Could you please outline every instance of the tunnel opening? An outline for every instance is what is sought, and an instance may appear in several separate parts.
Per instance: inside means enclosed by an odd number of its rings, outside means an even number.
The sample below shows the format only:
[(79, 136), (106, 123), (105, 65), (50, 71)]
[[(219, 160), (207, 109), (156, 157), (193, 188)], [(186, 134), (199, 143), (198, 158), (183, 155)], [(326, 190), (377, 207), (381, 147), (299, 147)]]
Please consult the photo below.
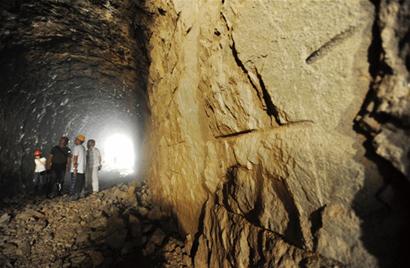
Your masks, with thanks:
[[(395, 192), (388, 192), (388, 198), (398, 211), (385, 212), (372, 193), (383, 179), (397, 173), (392, 189), (406, 189), (403, 175), (374, 152), (375, 130), (390, 122), (393, 127), (404, 127), (376, 110), (380, 86), (378, 76), (396, 74), (381, 59), (386, 41), (373, 17), (375, 11), (380, 18), (389, 1), (374, 1), (376, 9), (367, 0), (348, 5), (341, 1), (292, 3), (292, 7), (279, 1), (223, 1), (218, 4), (208, 1), (81, 0), (2, 0), (0, 4), (0, 267), (133, 267), (229, 267), (289, 266), (318, 267), (387, 265), (394, 262), (401, 241), (405, 246), (407, 213), (402, 211), (408, 200), (395, 198)], [(67, 195), (48, 198), (30, 196), (34, 169), (33, 152), (39, 147), (46, 156), (62, 135), (70, 137), (70, 149), (78, 133), (94, 139), (103, 156), (99, 192), (73, 198)], [(262, 79), (269, 101), (289, 115), (289, 124), (272, 125), (264, 110), (266, 102), (254, 82)], [(372, 116), (363, 138), (351, 124), (360, 108), (359, 116)], [(306, 63), (305, 58), (318, 46), (323, 53), (318, 61)], [(230, 167), (241, 167), (234, 181), (227, 179)], [(142, 176), (144, 162), (149, 162), (149, 179), (145, 185)], [(149, 132), (150, 147), (144, 152), (148, 120), (153, 131)], [(278, 189), (274, 178), (281, 178), (285, 183)], [(227, 183), (232, 185), (228, 201), (225, 189)], [(66, 192), (72, 181), (66, 172)], [(382, 246), (383, 241), (393, 242), (389, 247)], [(281, 193), (286, 192), (287, 201), (281, 200)]]
[(87, 139), (96, 139), (96, 147), (100, 149), (103, 159), (100, 175), (103, 188), (139, 177), (142, 173), (140, 166), (143, 144), (145, 124), (148, 112), (146, 91), (148, 62), (142, 30), (143, 26), (138, 25), (139, 17), (137, 4), (132, 1), (78, 1), (71, 3), (64, 1), (3, 1), (0, 7), (0, 160), (0, 196), (26, 193), (31, 186), (34, 167), (33, 152), (38, 147), (46, 157), (62, 135), (70, 138), (69, 148), (73, 146), (74, 137), (79, 134), (85, 135)]
[[(143, 176), (146, 159), (145, 133), (149, 115), (147, 88), (148, 69), (149, 65), (147, 28), (153, 15), (145, 9), (145, 1), (119, 0), (78, 0), (74, 1), (56, 0), (9, 0), (0, 2), (0, 267), (43, 267), (51, 265), (58, 267), (134, 267), (136, 262), (144, 267), (153, 267), (167, 259), (183, 259), (184, 245), (176, 227), (175, 219), (152, 203)], [(93, 138), (102, 155), (102, 168), (99, 173), (100, 191), (72, 200), (69, 195), (47, 197), (33, 193), (34, 151), (39, 148), (46, 157), (62, 136), (66, 136), (70, 139), (68, 147), (73, 148), (75, 137), (79, 134), (85, 135), (86, 141)], [(65, 193), (69, 193), (70, 172), (65, 172)]]

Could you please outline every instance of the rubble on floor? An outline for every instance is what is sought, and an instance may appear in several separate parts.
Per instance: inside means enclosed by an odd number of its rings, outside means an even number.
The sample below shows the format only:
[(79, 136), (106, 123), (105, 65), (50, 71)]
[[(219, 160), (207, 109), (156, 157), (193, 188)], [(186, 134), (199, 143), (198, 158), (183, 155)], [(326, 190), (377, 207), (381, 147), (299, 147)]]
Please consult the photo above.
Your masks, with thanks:
[(130, 267), (185, 267), (190, 266), (191, 261), (177, 232), (175, 221), (170, 216), (165, 214), (151, 203), (147, 186), (143, 184), (132, 183), (120, 185), (75, 201), (70, 201), (67, 196), (44, 200), (29, 200), (23, 207), (18, 207), (19, 202), (12, 200), (6, 200), (6, 206), (0, 208), (0, 267), (109, 267), (113, 266)]

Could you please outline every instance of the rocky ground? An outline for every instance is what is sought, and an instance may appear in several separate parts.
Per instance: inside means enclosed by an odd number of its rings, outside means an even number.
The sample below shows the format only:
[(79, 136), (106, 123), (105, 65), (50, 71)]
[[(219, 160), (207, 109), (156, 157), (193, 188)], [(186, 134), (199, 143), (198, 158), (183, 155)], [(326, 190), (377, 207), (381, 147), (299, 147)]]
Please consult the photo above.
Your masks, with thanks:
[(69, 201), (67, 196), (44, 200), (39, 199), (31, 200), (25, 200), (17, 198), (4, 200), (0, 210), (0, 267), (6, 267), (165, 267), (184, 267), (189, 266), (191, 261), (184, 249), (184, 244), (178, 236), (175, 221), (151, 204), (147, 187), (143, 184), (132, 183), (119, 185), (76, 201)]

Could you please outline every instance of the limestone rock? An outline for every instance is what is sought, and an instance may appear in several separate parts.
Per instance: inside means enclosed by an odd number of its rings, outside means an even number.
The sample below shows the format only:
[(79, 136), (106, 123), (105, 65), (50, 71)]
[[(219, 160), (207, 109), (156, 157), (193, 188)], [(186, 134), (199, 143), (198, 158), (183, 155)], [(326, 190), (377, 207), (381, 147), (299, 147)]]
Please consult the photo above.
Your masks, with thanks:
[[(337, 0), (331, 1), (245, 1), (241, 0), (211, 1), (161, 0), (145, 1), (42, 1), (6, 1), (0, 4), (0, 45), (1, 91), (0, 174), (17, 180), (21, 186), (31, 169), (24, 164), (31, 146), (57, 137), (57, 131), (37, 140), (34, 135), (42, 135), (42, 126), (64, 130), (57, 117), (78, 122), (81, 118), (74, 110), (88, 102), (62, 98), (66, 94), (84, 96), (95, 93), (112, 108), (95, 119), (112, 118), (113, 109), (128, 115), (137, 113), (136, 108), (128, 103), (136, 87), (147, 88), (150, 116), (148, 136), (150, 156), (147, 184), (119, 186), (74, 202), (60, 198), (28, 205), (18, 198), (5, 202), (13, 208), (1, 212), (0, 264), (24, 267), (39, 266), (88, 267), (93, 265), (118, 266), (133, 253), (162, 260), (165, 267), (360, 267), (364, 266), (399, 267), (407, 245), (409, 176), (409, 53), (408, 36), (410, 0), (398, 1)], [(384, 200), (384, 190), (391, 184), (393, 189), (388, 200)], [(42, 99), (49, 93), (59, 95), (52, 101)], [(175, 240), (179, 235), (187, 238), (185, 246)], [(21, 145), (22, 150), (12, 151), (14, 143)], [(0, 177), (0, 184), (11, 181)], [(13, 54), (12, 60), (4, 55), (9, 52)]]
[[(219, 204), (212, 204), (213, 201), (208, 200), (203, 212), (204, 220), (202, 228), (202, 234), (195, 242), (193, 249), (195, 267), (204, 267), (209, 265), (213, 267), (294, 267), (301, 266), (307, 263), (314, 263), (319, 267), (329, 267), (336, 266), (340, 263), (329, 258), (325, 258), (316, 253), (304, 250), (286, 243), (283, 239), (272, 232), (251, 223), (241, 215), (227, 211), (224, 207)], [(307, 267), (316, 267), (312, 265)], [(208, 252), (212, 252), (211, 256)]]
[(410, 123), (410, 103), (409, 62), (410, 49), (406, 35), (408, 30), (409, 16), (409, 7), (410, 3), (408, 0), (400, 3), (395, 1), (383, 1), (380, 2), (379, 12), (376, 23), (380, 31), (379, 55), (374, 55), (376, 63), (381, 66), (380, 70), (374, 73), (374, 84), (371, 90), (375, 97), (365, 108), (367, 116), (370, 115), (382, 126), (373, 140), (374, 151), (380, 156), (387, 160), (410, 181), (409, 169), (410, 165), (409, 159), (410, 149), (408, 142), (410, 135), (409, 129)]
[(152, 243), (156, 245), (157, 246), (161, 246), (165, 238), (165, 236), (164, 232), (160, 229), (156, 229), (151, 237), (150, 243)]
[(377, 259), (367, 253), (366, 252), (360, 240), (360, 228), (359, 219), (355, 214), (353, 210), (348, 210), (343, 206), (336, 204), (332, 204), (325, 207), (322, 213), (321, 218), (322, 225), (317, 234), (317, 251), (323, 255), (352, 267), (357, 267), (361, 266), (366, 267), (373, 267), (377, 266)]
[(410, 178), (410, 132), (394, 126), (386, 124), (383, 129), (379, 134), (375, 136), (374, 140), (374, 144), (376, 153), (391, 162), (393, 166), (408, 178)]
[(0, 226), (1, 226), (8, 223), (10, 219), (10, 215), (8, 213), (4, 213), (0, 218)]
[[(379, 7), (368, 1), (246, 1), (235, 0), (215, 2), (174, 0), (166, 3), (153, 2), (143, 7), (154, 15), (149, 32), (149, 52), (151, 59), (148, 90), (151, 113), (151, 130), (149, 138), (152, 154), (149, 172), (149, 185), (153, 192), (152, 202), (173, 213), (179, 221), (181, 232), (197, 238), (186, 243), (192, 250), (196, 267), (296, 266), (308, 263), (313, 266), (376, 264), (393, 265), (396, 249), (383, 243), (383, 226), (378, 211), (384, 205), (374, 197), (386, 179), (383, 170), (379, 171), (380, 161), (369, 157), (363, 144), (373, 137), (380, 155), (393, 162), (396, 167), (407, 172), (407, 130), (387, 132), (381, 118), (365, 112), (375, 109), (399, 119), (407, 118), (408, 109), (406, 75), (395, 78), (393, 87), (382, 86), (385, 80), (376, 80), (373, 70), (381, 67), (372, 58), (377, 58), (378, 34), (390, 45), (384, 44), (387, 55), (398, 45), (387, 40), (399, 24), (402, 38), (406, 35), (405, 22), (395, 22), (395, 16), (405, 21), (407, 9), (389, 1), (382, 1)], [(395, 226), (387, 231), (394, 244), (399, 245), (400, 227)], [(360, 123), (372, 132), (366, 137), (356, 132), (355, 121)], [(384, 16), (388, 31), (378, 27), (374, 16)], [(389, 220), (398, 216), (406, 205), (399, 204)], [(380, 106), (371, 100), (371, 96), (380, 98)], [(381, 89), (374, 94), (368, 91), (379, 85)], [(264, 241), (273, 246), (260, 249)], [(393, 63), (403, 62), (392, 56)], [(160, 6), (162, 13), (154, 11)]]
[(86, 253), (91, 257), (93, 265), (93, 267), (96, 267), (100, 265), (104, 262), (104, 257), (100, 252), (96, 251), (91, 251)]

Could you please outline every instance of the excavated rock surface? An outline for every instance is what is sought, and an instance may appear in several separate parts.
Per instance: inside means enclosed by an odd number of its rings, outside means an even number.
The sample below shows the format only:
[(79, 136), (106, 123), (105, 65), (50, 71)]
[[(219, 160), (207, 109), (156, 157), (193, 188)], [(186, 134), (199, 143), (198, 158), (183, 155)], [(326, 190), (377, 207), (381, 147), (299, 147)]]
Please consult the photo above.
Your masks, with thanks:
[(381, 1), (377, 18), (376, 25), (380, 35), (381, 43), (376, 55), (373, 55), (375, 62), (380, 67), (373, 72), (373, 83), (371, 88), (369, 100), (365, 103), (363, 113), (357, 118), (361, 127), (370, 137), (373, 149), (376, 154), (390, 162), (403, 176), (410, 180), (410, 79), (409, 75), (410, 65), (410, 36), (409, 32), (410, 16), (410, 1), (404, 1), (401, 3), (394, 1)]
[[(313, 266), (339, 263), (343, 266), (356, 267), (393, 266), (399, 258), (402, 236), (407, 224), (408, 198), (402, 199), (390, 189), (384, 193), (381, 202), (374, 196), (392, 175), (378, 160), (369, 156), (368, 138), (353, 130), (356, 116), (363, 113), (363, 105), (369, 102), (369, 89), (377, 82), (373, 70), (382, 68), (372, 59), (379, 56), (372, 48), (383, 45), (384, 50), (395, 51), (398, 43), (407, 50), (407, 41), (396, 43), (393, 32), (399, 30), (401, 38), (408, 40), (408, 3), (392, 1), (375, 2), (376, 7), (370, 1), (244, 1), (236, 0), (214, 1), (195, 1), (173, 0), (168, 2), (154, 1), (142, 6), (154, 18), (148, 30), (150, 38), (149, 100), (152, 114), (150, 139), (152, 154), (149, 182), (154, 191), (154, 201), (177, 214), (182, 232), (189, 235), (187, 245), (197, 267), (258, 267), (289, 266), (309, 264)], [(409, 92), (406, 68), (399, 68), (390, 76), (385, 76), (377, 92), (380, 104), (377, 111), (390, 114), (385, 120), (381, 132), (373, 139), (377, 153), (390, 161), (403, 175), (408, 173), (408, 123), (393, 124), (407, 118)], [(384, 22), (381, 33), (375, 25)], [(389, 55), (395, 65), (397, 58)], [(404, 57), (406, 53), (396, 52)]]
[(150, 201), (150, 195), (146, 186), (133, 184), (127, 185), (123, 184), (76, 201), (69, 201), (67, 197), (63, 197), (50, 200), (26, 200), (26, 204), (22, 204), (22, 200), (11, 199), (3, 203), (0, 215), (0, 267), (136, 267), (185, 267), (192, 262), (184, 250), (184, 244), (180, 241), (176, 231), (174, 221), (155, 207)]
[(68, 135), (71, 139), (80, 133), (97, 140), (97, 144), (107, 133), (125, 129), (129, 130), (137, 143), (141, 137), (138, 127), (142, 127), (146, 101), (144, 93), (148, 61), (142, 48), (134, 22), (137, 12), (131, 0), (123, 1), (69, 1), (41, 0), (19, 1), (8, 0), (0, 2), (0, 184), (0, 188), (29, 186), (33, 169), (33, 152), (36, 147), (48, 152), (62, 134)]
[[(104, 81), (101, 77), (121, 77), (132, 84), (139, 83), (131, 50), (138, 47), (138, 54), (149, 53), (149, 77), (141, 75), (148, 86), (151, 130), (149, 134), (151, 159), (148, 177), (154, 207), (173, 215), (181, 234), (186, 235), (185, 246), (162, 245), (163, 234), (170, 231), (166, 228), (151, 233), (145, 246), (137, 246), (138, 239), (131, 238), (133, 225), (128, 217), (135, 214), (140, 223), (151, 216), (146, 209), (133, 207), (133, 201), (109, 201), (107, 208), (97, 200), (122, 196), (120, 192), (87, 198), (74, 204), (59, 198), (55, 203), (44, 201), (49, 209), (71, 203), (70, 212), (78, 205), (86, 211), (87, 200), (96, 205), (90, 214), (99, 219), (111, 219), (120, 224), (108, 224), (108, 228), (120, 226), (114, 238), (107, 234), (102, 244), (92, 238), (93, 230), (80, 231), (82, 220), (89, 229), (91, 222), (77, 213), (71, 215), (67, 228), (80, 235), (70, 236), (68, 247), (49, 242), (56, 232), (47, 232), (65, 220), (57, 220), (52, 224), (41, 216), (47, 213), (37, 206), (31, 211), (21, 210), (7, 211), (1, 218), (9, 240), (2, 242), (4, 259), (18, 264), (58, 262), (76, 266), (76, 262), (88, 264), (97, 258), (112, 266), (114, 260), (129, 260), (125, 244), (130, 241), (132, 250), (161, 258), (170, 265), (194, 265), (198, 267), (330, 267), (397, 267), (404, 266), (409, 234), (409, 88), (409, 46), (408, 35), (409, 1), (366, 0), (302, 1), (244, 1), (240, 0), (200, 1), (173, 0), (134, 1), (135, 7), (129, 8), (127, 1), (75, 1), (74, 9), (64, 1), (35, 1), (25, 9), (16, 9), (10, 4), (2, 14), (2, 24), (0, 40), (8, 40), (11, 32), (22, 33), (11, 44), (24, 44), (26, 58), (36, 60), (34, 76), (43, 73), (42, 60), (52, 67), (61, 50), (75, 56), (70, 60), (81, 60), (84, 53), (89, 56), (77, 73), (91, 69), (104, 74), (91, 82)], [(12, 81), (6, 83), (12, 91), (4, 103), (12, 103), (12, 110), (0, 114), (7, 131), (1, 134), (1, 159), (13, 160), (7, 166), (20, 170), (23, 153), (7, 158), (9, 144), (32, 144), (33, 141), (18, 140), (32, 125), (14, 126), (10, 115), (31, 114), (32, 110), (13, 109), (30, 107), (29, 102), (16, 105), (13, 100), (20, 99), (26, 86)], [(36, 11), (56, 10), (57, 26), (51, 21), (51, 29), (57, 29), (52, 39), (39, 25), (50, 25), (48, 18), (55, 14), (34, 16), (29, 28), (24, 17), (12, 15), (32, 8)], [(128, 14), (136, 12), (134, 24), (138, 40), (146, 40), (147, 44), (137, 44), (120, 25), (130, 25)], [(62, 33), (72, 32), (65, 19), (71, 23), (75, 13), (85, 21), (63, 42), (55, 42)], [(44, 42), (32, 44), (28, 34), (45, 41), (47, 48), (56, 47), (51, 58), (36, 48)], [(54, 254), (35, 260), (37, 250), (44, 246)], [(81, 246), (84, 241), (92, 241), (91, 251), (101, 252), (96, 257)], [(101, 26), (107, 19), (115, 30), (97, 38), (106, 29)], [(85, 49), (76, 54), (78, 31)], [(124, 60), (121, 50), (109, 50), (113, 46), (130, 52)], [(44, 78), (45, 84), (35, 88), (44, 90), (52, 79)], [(99, 42), (98, 56), (93, 55), (94, 45)], [(34, 239), (32, 227), (43, 235)], [(106, 63), (105, 51), (114, 62)], [(128, 66), (112, 72), (112, 66)], [(109, 214), (110, 208), (117, 208), (118, 214)], [(93, 212), (108, 209), (102, 216)], [(13, 51), (4, 46), (1, 53)], [(14, 73), (29, 74), (13, 68)], [(12, 241), (15, 236), (25, 243)], [(61, 217), (57, 212), (47, 217)], [(45, 2), (52, 8), (42, 9)], [(83, 27), (91, 32), (82, 34)], [(43, 121), (47, 125), (55, 121)]]

